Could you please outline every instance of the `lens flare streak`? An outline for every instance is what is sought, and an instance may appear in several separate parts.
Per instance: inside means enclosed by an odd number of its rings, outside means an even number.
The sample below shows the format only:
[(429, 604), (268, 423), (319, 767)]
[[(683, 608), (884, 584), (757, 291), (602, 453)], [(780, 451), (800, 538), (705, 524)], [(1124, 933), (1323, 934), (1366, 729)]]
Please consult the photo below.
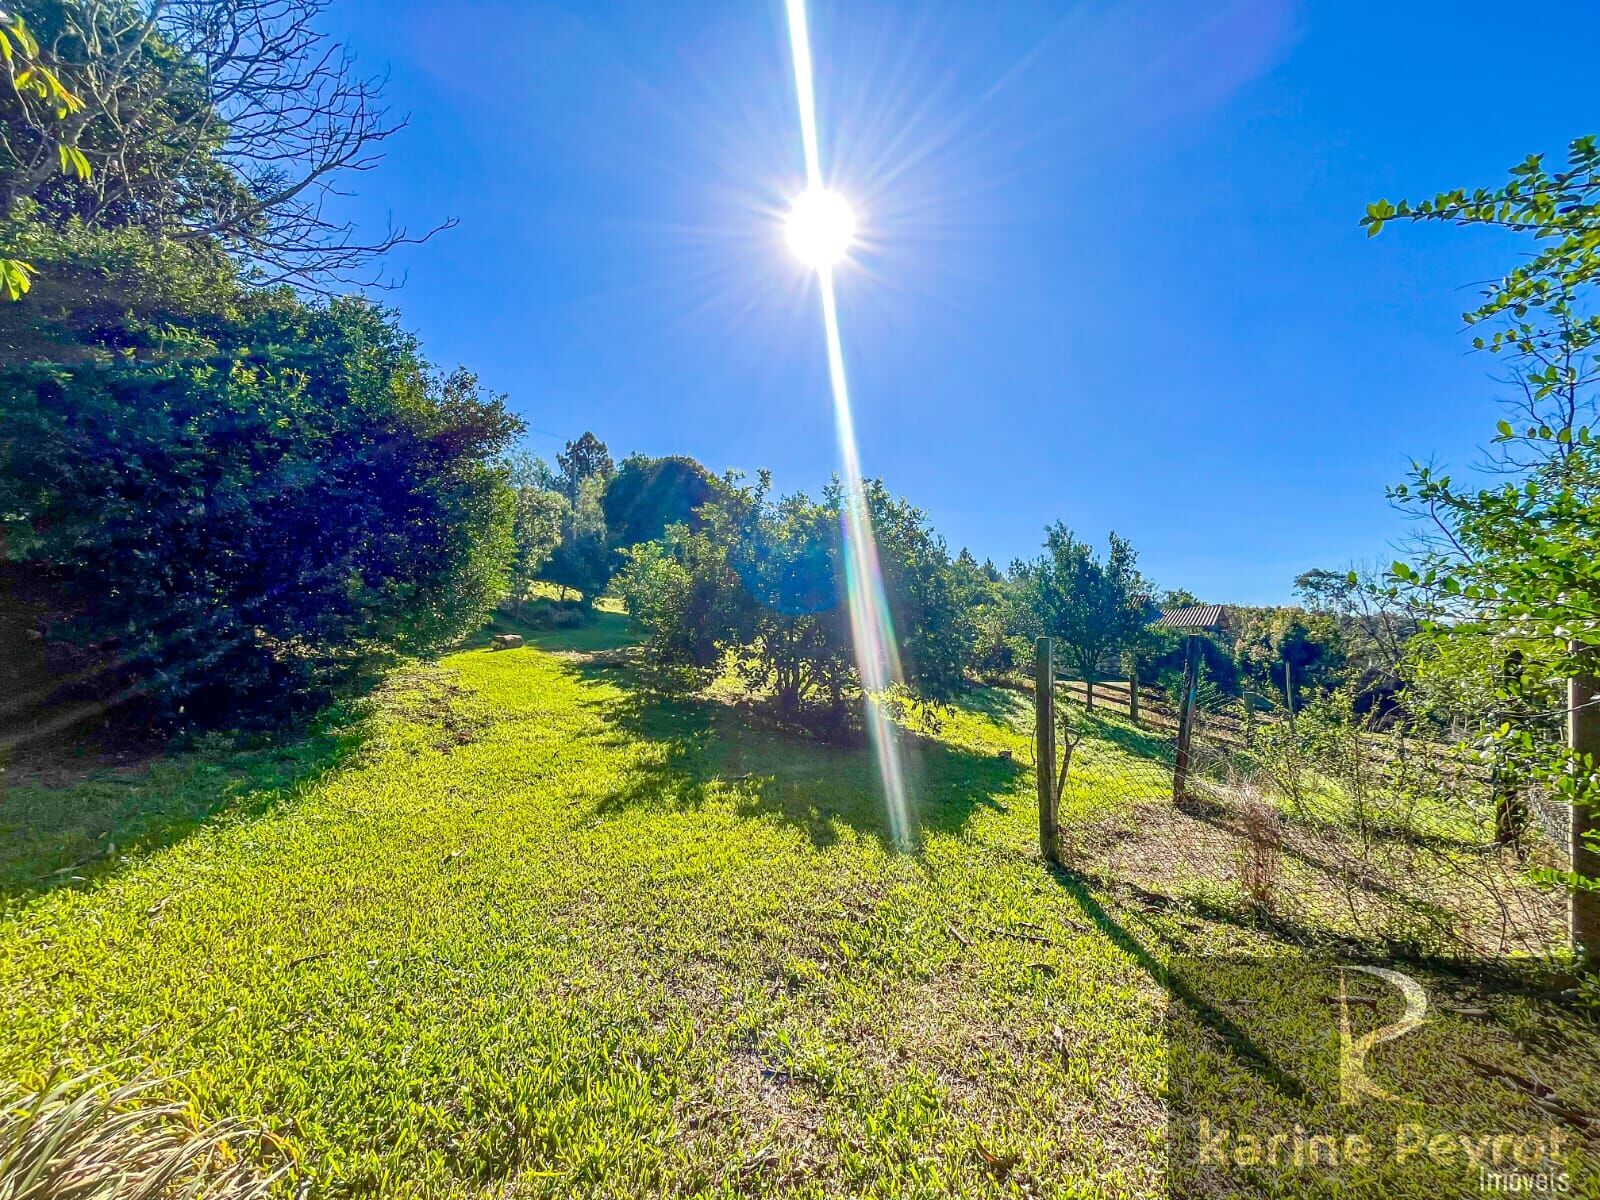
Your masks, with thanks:
[[(902, 848), (910, 846), (913, 832), (910, 807), (896, 731), (884, 706), (887, 690), (903, 678), (872, 525), (866, 502), (843, 356), (832, 267), (819, 264), (817, 274), (821, 298), (839, 457), (844, 489), (844, 535), (848, 610), (858, 667), (865, 696), (867, 729), (880, 774), (893, 840)], [(824, 188), (817, 134), (812, 62), (804, 0), (785, 0), (799, 106), (808, 190)]]

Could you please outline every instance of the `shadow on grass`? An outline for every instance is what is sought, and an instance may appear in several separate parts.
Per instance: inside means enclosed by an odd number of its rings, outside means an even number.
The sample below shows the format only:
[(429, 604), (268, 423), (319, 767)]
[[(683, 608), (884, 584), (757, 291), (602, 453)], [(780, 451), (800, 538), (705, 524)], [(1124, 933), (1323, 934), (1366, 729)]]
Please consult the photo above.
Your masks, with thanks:
[[(1366, 827), (1367, 835), (1377, 840), (1441, 852), (1480, 853), (1492, 849), (1492, 831), (1486, 828), (1477, 836), (1467, 833), (1450, 833), (1422, 828), (1414, 821), (1380, 816), (1368, 817)], [(1296, 810), (1292, 805), (1284, 809), (1284, 818), (1314, 834), (1358, 835), (1360, 831), (1353, 813), (1338, 817)]]
[(1307, 1083), (1285, 1069), (1234, 1020), (1193, 987), (1182, 974), (1173, 970), (1106, 910), (1074, 873), (1054, 866), (1048, 868), (1049, 874), (1101, 933), (1131, 958), (1174, 999), (1181, 1002), (1225, 1043), (1247, 1069), (1284, 1095), (1302, 1100), (1308, 1093)]
[(243, 750), (219, 738), (201, 742), (198, 748), (132, 766), (94, 769), (63, 780), (48, 770), (11, 768), (0, 774), (0, 907), (65, 887), (85, 888), (117, 874), (148, 855), (181, 842), (202, 827), (223, 818), (247, 819), (258, 816), (337, 769), (358, 751), (364, 739), (362, 722), (358, 718), (325, 716), (309, 731), (288, 732)]
[[(579, 671), (622, 687), (625, 697), (593, 701), (618, 740), (654, 747), (654, 759), (635, 771), (627, 783), (602, 799), (596, 809), (602, 816), (640, 807), (693, 809), (714, 798), (730, 800), (740, 816), (773, 816), (805, 833), (818, 848), (836, 843), (845, 829), (893, 843), (875, 757), (867, 746), (831, 746), (779, 725), (759, 704), (729, 704), (701, 697), (662, 697), (643, 691), (630, 667), (613, 663), (583, 663)], [(956, 748), (922, 734), (900, 729), (897, 737), (912, 810), (913, 838), (959, 831), (978, 809), (1005, 809), (998, 798), (1014, 791), (1021, 769), (1013, 760)]]
[[(1407, 911), (1428, 924), (1423, 928), (1435, 936), (1450, 929), (1458, 914), (1450, 905), (1406, 890), (1391, 878), (1386, 878), (1368, 863), (1366, 857), (1352, 850), (1339, 857), (1336, 845), (1326, 845), (1328, 852), (1319, 852), (1298, 839), (1283, 838), (1278, 840), (1277, 851), (1302, 865), (1324, 882), (1336, 888), (1360, 893)], [(1195, 794), (1178, 806), (1184, 814), (1242, 842), (1249, 836), (1236, 814), (1223, 805)], [(1344, 838), (1355, 836), (1350, 829), (1332, 822), (1306, 822), (1301, 826), (1312, 832)], [(1411, 845), (1425, 844), (1373, 831), (1378, 843), (1391, 840)]]
[(585, 615), (580, 624), (563, 627), (553, 627), (530, 620), (519, 621), (507, 613), (497, 612), (491, 623), (459, 644), (457, 650), (487, 649), (493, 636), (510, 633), (523, 637), (527, 644), (541, 650), (561, 654), (610, 652), (632, 646), (637, 640), (630, 628), (627, 615), (619, 611), (596, 609)]
[[(1082, 876), (1065, 868), (1051, 867), (1052, 876), (1096, 924), (1176, 999), (1189, 1000), (1172, 982), (1170, 968), (1115, 921), (1089, 892), (1088, 885), (1114, 890), (1138, 906), (1155, 913), (1188, 913), (1203, 920), (1270, 937), (1315, 957), (1348, 964), (1399, 965), (1468, 987), (1481, 995), (1549, 1000), (1557, 989), (1548, 964), (1502, 957), (1488, 958), (1437, 953), (1413, 942), (1388, 939), (1364, 939), (1293, 919), (1286, 914), (1245, 904), (1231, 905), (1203, 897), (1177, 898), (1130, 881), (1099, 876)], [(1163, 953), (1195, 954), (1179, 936), (1157, 933)]]
[(1149, 760), (1171, 769), (1176, 756), (1174, 736), (1133, 725), (1125, 719), (1115, 719), (1096, 711), (1084, 713), (1082, 719), (1090, 736), (1117, 746), (1135, 757)]
[(960, 710), (985, 716), (1003, 725), (1017, 722), (1021, 717), (1026, 716), (1031, 728), (1032, 716), (1031, 696), (1012, 690), (986, 686), (976, 687), (958, 696), (952, 706)]

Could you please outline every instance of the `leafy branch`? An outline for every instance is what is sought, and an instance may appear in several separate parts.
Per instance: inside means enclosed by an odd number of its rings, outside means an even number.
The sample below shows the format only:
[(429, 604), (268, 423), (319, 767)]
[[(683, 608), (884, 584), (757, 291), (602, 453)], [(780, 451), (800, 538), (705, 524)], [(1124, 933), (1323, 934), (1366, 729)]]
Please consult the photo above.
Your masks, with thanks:
[[(21, 15), (0, 9), (0, 58), (11, 86), (20, 101), (32, 99), (42, 102), (58, 123), (83, 110), (83, 102), (63, 85), (58, 77), (42, 59), (40, 46)], [(30, 263), (18, 258), (0, 256), (0, 289), (9, 301), (18, 301), (30, 290), (36, 270)], [(61, 172), (86, 181), (92, 176), (92, 166), (82, 151), (63, 140), (58, 140), (55, 147)]]

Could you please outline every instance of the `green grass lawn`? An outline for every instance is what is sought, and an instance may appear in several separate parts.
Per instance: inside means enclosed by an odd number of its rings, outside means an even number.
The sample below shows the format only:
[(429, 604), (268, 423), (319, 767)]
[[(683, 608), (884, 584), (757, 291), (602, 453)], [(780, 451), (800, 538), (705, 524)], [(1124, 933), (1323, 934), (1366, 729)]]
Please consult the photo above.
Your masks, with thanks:
[[(55, 1062), (179, 1074), (201, 1117), (237, 1114), (271, 1128), (314, 1181), (312, 1195), (547, 1196), (921, 1195), (1120, 1196), (1166, 1194), (1167, 1011), (1175, 962), (1200, 953), (1301, 953), (1250, 922), (1045, 868), (1037, 856), (1026, 711), (1007, 693), (979, 692), (933, 734), (904, 735), (920, 825), (915, 853), (894, 852), (866, 750), (832, 748), (756, 726), (738, 707), (712, 700), (666, 704), (636, 693), (612, 650), (626, 642), (620, 614), (596, 624), (505, 653), (475, 648), (394, 676), (365, 712), (284, 745), (238, 749), (211, 742), (189, 754), (70, 779), (8, 771), (0, 818), (0, 1075), (27, 1081)], [(1114, 779), (1137, 747), (1097, 740), (1065, 802), (1069, 825), (1127, 816)], [(1561, 1015), (1512, 989), (1493, 999), (1496, 1034), (1533, 1053)]]

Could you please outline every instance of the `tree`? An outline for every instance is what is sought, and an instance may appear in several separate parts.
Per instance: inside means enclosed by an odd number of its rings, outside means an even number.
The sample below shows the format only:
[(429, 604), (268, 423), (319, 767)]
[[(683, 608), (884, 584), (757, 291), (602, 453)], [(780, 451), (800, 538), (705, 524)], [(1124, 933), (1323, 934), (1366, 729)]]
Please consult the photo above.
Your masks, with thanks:
[(1093, 709), (1094, 687), (1104, 661), (1134, 641), (1146, 623), (1149, 588), (1135, 568), (1136, 556), (1129, 543), (1112, 532), (1107, 557), (1102, 562), (1087, 543), (1077, 540), (1065, 525), (1059, 522), (1046, 529), (1046, 553), (1024, 569), (1025, 585), (1041, 634), (1057, 639), (1086, 684), (1086, 708)]
[(511, 566), (508, 598), (512, 604), (514, 615), (519, 619), (533, 583), (540, 579), (553, 553), (561, 543), (571, 509), (559, 489), (559, 480), (547, 463), (537, 455), (518, 450), (506, 456), (509, 480), (515, 494), (515, 513), (513, 525), (514, 553)]
[(1173, 665), (1180, 661), (1183, 653), (1182, 636), (1175, 631), (1157, 628), (1146, 622), (1122, 648), (1120, 655), (1122, 666), (1128, 677), (1130, 701), (1129, 718), (1138, 723), (1140, 715), (1140, 690), (1143, 685), (1155, 681), (1162, 667)]
[(750, 601), (735, 608), (742, 622), (729, 631), (748, 653), (740, 657), (739, 669), (748, 684), (772, 689), (781, 719), (796, 720), (807, 696), (820, 691), (830, 698), (829, 725), (841, 730), (846, 717), (844, 691), (854, 677), (854, 654), (845, 602), (843, 550), (837, 509), (820, 505), (801, 493), (769, 502), (765, 475), (753, 498), (734, 512), (737, 520), (728, 559)]
[[(44, 60), (37, 42), (23, 16), (0, 9), (0, 59), (16, 103), (23, 108), (36, 104), (58, 124), (83, 108), (82, 101), (63, 86), (51, 67)], [(0, 290), (9, 301), (18, 301), (31, 289), (35, 266), (20, 258), (0, 257)], [(56, 138), (55, 144), (60, 171), (88, 179), (93, 169), (82, 152)]]
[(1353, 568), (1342, 572), (1319, 569), (1304, 572), (1295, 579), (1295, 589), (1309, 611), (1330, 618), (1337, 628), (1341, 662), (1340, 683), (1352, 690), (1356, 710), (1390, 710), (1407, 678), (1406, 666), (1410, 643), (1419, 630), (1422, 616), (1415, 605), (1386, 587), (1380, 573), (1372, 568)]
[(1330, 687), (1342, 660), (1338, 625), (1331, 615), (1291, 606), (1255, 607), (1237, 606), (1230, 611), (1235, 635), (1235, 656), (1239, 666), (1267, 694), (1281, 693), (1286, 705), (1293, 709), (1301, 687)]
[(1570, 439), (1553, 446), (1544, 431), (1574, 430), (1593, 409), (1592, 391), (1597, 365), (1590, 353), (1600, 340), (1600, 314), (1583, 311), (1584, 293), (1600, 284), (1600, 142), (1591, 134), (1570, 142), (1566, 170), (1550, 171), (1537, 153), (1511, 169), (1509, 182), (1499, 189), (1451, 190), (1419, 203), (1379, 201), (1369, 206), (1362, 224), (1373, 237), (1395, 220), (1443, 222), (1467, 226), (1488, 226), (1530, 235), (1539, 249), (1486, 289), (1483, 303), (1463, 316), (1469, 326), (1498, 321), (1503, 325), (1488, 338), (1474, 337), (1474, 346), (1508, 359), (1518, 379), (1527, 384), (1520, 406), (1533, 405), (1534, 425), (1522, 430), (1502, 429), (1500, 445), (1530, 443), (1536, 462), (1571, 449)]
[[(902, 498), (894, 498), (879, 479), (864, 483), (862, 492), (871, 525), (905, 683), (915, 697), (937, 704), (947, 703), (965, 688), (965, 661), (975, 633), (970, 606), (971, 596), (950, 558), (944, 540), (931, 528), (925, 513)], [(849, 496), (837, 482), (825, 493), (825, 505), (839, 528)]]
[(614, 465), (606, 445), (591, 432), (586, 431), (579, 439), (567, 443), (565, 448), (557, 457), (563, 491), (576, 513), (579, 502), (579, 491), (586, 480), (597, 479), (603, 487), (614, 475)]
[(484, 397), (470, 373), (434, 374), (390, 313), (358, 299), (311, 306), (280, 294), (256, 298), (248, 322), (217, 333), (225, 349), (202, 358), (34, 366), (0, 373), (0, 422), (6, 471), (0, 475), (0, 579), (11, 603), (32, 606), (44, 649), (72, 666), (78, 693), (112, 704), (133, 703), (166, 728), (267, 723), (316, 706), (401, 655), (424, 654), (449, 644), (481, 624), (505, 593), (512, 551), (513, 497), (499, 457), (521, 426), (498, 397)]
[(727, 647), (737, 641), (737, 632), (749, 628), (748, 597), (727, 562), (727, 547), (720, 539), (680, 524), (668, 528), (661, 540), (641, 543), (622, 552), (625, 561), (615, 583), (635, 627), (643, 632), (647, 660), (660, 671), (671, 673), (662, 677), (664, 686), (693, 689), (709, 682)]
[[(1509, 182), (1496, 190), (1454, 190), (1417, 203), (1377, 201), (1362, 220), (1372, 236), (1397, 219), (1498, 227), (1531, 236), (1536, 250), (1484, 292), (1483, 302), (1464, 317), (1472, 327), (1498, 326), (1489, 336), (1475, 335), (1474, 346), (1506, 361), (1518, 394), (1498, 428), (1489, 470), (1507, 477), (1487, 486), (1463, 486), (1442, 472), (1417, 463), (1409, 482), (1391, 490), (1398, 503), (1428, 518), (1433, 532), (1419, 542), (1415, 563), (1394, 563), (1390, 579), (1429, 616), (1418, 639), (1419, 673), (1467, 681), (1455, 694), (1477, 701), (1466, 718), (1490, 737), (1501, 772), (1514, 771), (1565, 799), (1571, 810), (1571, 871), (1561, 878), (1571, 888), (1570, 931), (1573, 944), (1593, 962), (1600, 956), (1600, 686), (1600, 454), (1594, 429), (1600, 315), (1587, 310), (1600, 283), (1600, 149), (1592, 135), (1571, 142), (1566, 169), (1551, 172), (1537, 154), (1511, 169)], [(1566, 723), (1564, 741), (1549, 726), (1552, 712)]]
[(510, 568), (509, 598), (514, 607), (514, 614), (519, 620), (531, 586), (541, 575), (553, 553), (560, 544), (568, 509), (565, 499), (559, 493), (524, 485), (516, 488), (513, 528), (514, 553)]
[(606, 590), (613, 575), (611, 552), (601, 537), (589, 535), (570, 538), (560, 541), (537, 577), (557, 587), (577, 594), (578, 602), (585, 613), (593, 609), (595, 603)]
[(661, 538), (668, 527), (677, 524), (697, 525), (697, 510), (713, 495), (714, 483), (707, 471), (695, 460), (685, 457), (650, 458), (639, 453), (628, 456), (606, 486), (601, 505), (612, 547), (624, 548)]
[[(243, 264), (246, 282), (264, 285), (288, 283), (314, 292), (368, 279), (375, 259), (398, 244), (427, 240), (397, 228), (369, 238), (328, 213), (328, 200), (381, 160), (381, 144), (405, 125), (385, 112), (379, 80), (359, 75), (349, 50), (318, 32), (325, 0), (25, 0), (22, 6), (67, 91), (85, 103), (62, 117), (51, 99), (20, 94), (0, 105), (0, 212), (29, 201), (57, 229), (76, 221), (86, 228), (139, 227), (156, 240), (213, 240)], [(82, 167), (64, 178), (59, 165), (69, 160)]]
[(957, 603), (967, 615), (971, 630), (965, 667), (979, 676), (1001, 676), (1013, 671), (1021, 659), (1013, 638), (1014, 606), (1011, 590), (992, 563), (979, 564), (967, 549), (963, 549), (952, 564), (953, 581)]
[(513, 485), (519, 488), (531, 488), (535, 490), (564, 493), (561, 477), (543, 457), (531, 452), (518, 449), (507, 456)]
[[(646, 634), (646, 650), (657, 664), (681, 666), (702, 683), (727, 654), (749, 687), (771, 690), (781, 719), (795, 721), (820, 701), (823, 734), (840, 737), (848, 724), (850, 700), (862, 690), (847, 604), (847, 565), (842, 536), (844, 505), (855, 502), (836, 481), (818, 502), (802, 494), (775, 499), (770, 496), (770, 477), (763, 473), (753, 487), (739, 486), (731, 476), (699, 511), (700, 525), (671, 525), (662, 541), (632, 548), (618, 582), (634, 620)], [(920, 512), (873, 481), (862, 492), (876, 534), (883, 584), (897, 635), (906, 686), (914, 697), (928, 703), (944, 703), (962, 687), (962, 661), (970, 634), (947, 552)]]
[(573, 501), (565, 511), (566, 525), (561, 540), (550, 556), (539, 577), (559, 587), (577, 592), (583, 609), (588, 610), (607, 588), (616, 565), (615, 557), (609, 544), (601, 499), (605, 489), (605, 477), (597, 473), (582, 478), (575, 491)]

